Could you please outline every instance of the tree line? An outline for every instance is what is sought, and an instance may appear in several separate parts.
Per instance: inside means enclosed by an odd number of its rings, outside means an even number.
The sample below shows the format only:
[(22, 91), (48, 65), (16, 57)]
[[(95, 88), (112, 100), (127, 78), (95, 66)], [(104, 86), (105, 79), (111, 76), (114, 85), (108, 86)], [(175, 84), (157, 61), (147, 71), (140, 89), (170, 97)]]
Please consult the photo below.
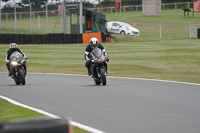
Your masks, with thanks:
[[(99, 0), (99, 4), (95, 5), (92, 3), (83, 0), (83, 6), (87, 8), (102, 7), (106, 7), (115, 6), (115, 1), (117, 0)], [(32, 10), (35, 11), (45, 11), (46, 9), (45, 5), (46, 5), (47, 0), (30, 0), (32, 5)], [(17, 4), (17, 11), (22, 12), (29, 12), (30, 8), (30, 4), (28, 0), (22, 0), (18, 3)], [(2, 0), (2, 2), (7, 2), (7, 3), (2, 9), (2, 13), (6, 13), (13, 12), (13, 8), (14, 6), (13, 2), (8, 2), (11, 0)], [(122, 5), (140, 5), (142, 4), (142, 0), (122, 0)], [(163, 4), (164, 3), (187, 2), (193, 2), (193, 0), (161, 0)], [(57, 6), (59, 1), (59, 0), (57, 0), (58, 2), (56, 3), (48, 3), (48, 10), (56, 10), (58, 6)], [(70, 2), (66, 0), (66, 3), (70, 3), (73, 4), (78, 2), (76, 1), (74, 2), (70, 1)]]

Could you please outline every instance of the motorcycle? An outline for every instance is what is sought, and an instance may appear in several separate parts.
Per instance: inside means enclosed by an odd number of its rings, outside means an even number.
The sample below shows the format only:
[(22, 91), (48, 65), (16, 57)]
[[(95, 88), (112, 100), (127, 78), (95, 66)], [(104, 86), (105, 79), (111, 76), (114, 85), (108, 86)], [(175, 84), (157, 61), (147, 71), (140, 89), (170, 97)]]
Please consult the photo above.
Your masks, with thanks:
[(90, 54), (90, 58), (91, 56), (90, 61), (91, 63), (90, 68), (92, 76), (93, 80), (94, 78), (94, 82), (96, 85), (100, 85), (102, 82), (102, 85), (106, 85), (107, 81), (106, 80), (107, 71), (105, 65), (106, 62), (108, 57), (107, 58), (107, 54), (104, 55), (103, 51), (101, 49), (97, 48), (95, 48)]
[(11, 78), (13, 78), (16, 84), (17, 85), (21, 85), (19, 84), (25, 85), (26, 82), (25, 81), (26, 72), (24, 66), (25, 62), (26, 64), (26, 59), (28, 58), (24, 58), (24, 56), (20, 53), (17, 51), (16, 51), (12, 53), (10, 57), (9, 64), (10, 62), (10, 70), (12, 75)]

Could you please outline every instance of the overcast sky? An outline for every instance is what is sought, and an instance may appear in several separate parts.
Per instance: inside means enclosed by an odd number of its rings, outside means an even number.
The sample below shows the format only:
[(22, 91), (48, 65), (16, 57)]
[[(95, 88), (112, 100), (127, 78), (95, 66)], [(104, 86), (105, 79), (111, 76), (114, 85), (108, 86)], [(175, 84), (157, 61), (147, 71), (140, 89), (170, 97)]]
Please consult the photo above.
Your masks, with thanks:
[[(98, 4), (98, 2), (99, 0), (82, 0), (82, 1), (86, 1), (90, 2), (94, 4)], [(80, 0), (64, 0), (66, 1), (76, 1), (80, 2)], [(1, 5), (2, 8), (5, 4), (5, 2), (2, 2)], [(21, 1), (22, 0), (15, 0), (16, 2), (17, 3)], [(50, 2), (54, 1), (56, 0), (47, 0)], [(13, 0), (8, 1), (11, 2), (13, 2)], [(62, 2), (63, 0), (59, 0)], [(101, 1), (102, 1), (104, 0), (100, 0)], [(31, 1), (32, 0), (30, 0), (30, 1)]]
[[(92, 3), (97, 4), (99, 0), (82, 0), (83, 1), (88, 1)], [(76, 1), (80, 2), (80, 0), (64, 0), (66, 1)], [(16, 2), (17, 3), (21, 1), (22, 0), (15, 0)], [(47, 0), (50, 2), (54, 1), (56, 0)], [(10, 2), (13, 2), (13, 0), (10, 0)], [(59, 0), (62, 2), (63, 0)], [(1, 2), (4, 3), (6, 2)], [(32, 0), (30, 0), (30, 1), (31, 1)], [(103, 0), (100, 0), (101, 1)]]

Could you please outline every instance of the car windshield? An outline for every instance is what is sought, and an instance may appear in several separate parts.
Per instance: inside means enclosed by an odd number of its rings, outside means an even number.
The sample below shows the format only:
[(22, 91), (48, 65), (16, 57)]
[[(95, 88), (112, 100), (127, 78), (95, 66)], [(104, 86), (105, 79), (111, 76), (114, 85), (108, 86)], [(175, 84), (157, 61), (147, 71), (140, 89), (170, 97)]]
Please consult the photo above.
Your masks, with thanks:
[(122, 26), (131, 27), (132, 27), (132, 26), (126, 23), (121, 23)]

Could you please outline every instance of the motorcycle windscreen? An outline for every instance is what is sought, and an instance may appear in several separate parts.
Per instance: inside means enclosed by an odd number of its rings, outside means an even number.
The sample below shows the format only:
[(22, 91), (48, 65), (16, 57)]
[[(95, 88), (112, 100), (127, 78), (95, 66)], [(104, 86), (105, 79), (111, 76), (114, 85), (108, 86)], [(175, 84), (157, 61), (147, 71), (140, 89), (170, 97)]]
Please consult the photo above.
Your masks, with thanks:
[(98, 48), (95, 48), (92, 52), (93, 55), (98, 58), (102, 58), (101, 57), (103, 54), (102, 50)]
[(20, 53), (16, 51), (12, 53), (10, 57), (11, 62), (12, 60), (16, 60), (20, 61), (23, 60), (23, 55)]

